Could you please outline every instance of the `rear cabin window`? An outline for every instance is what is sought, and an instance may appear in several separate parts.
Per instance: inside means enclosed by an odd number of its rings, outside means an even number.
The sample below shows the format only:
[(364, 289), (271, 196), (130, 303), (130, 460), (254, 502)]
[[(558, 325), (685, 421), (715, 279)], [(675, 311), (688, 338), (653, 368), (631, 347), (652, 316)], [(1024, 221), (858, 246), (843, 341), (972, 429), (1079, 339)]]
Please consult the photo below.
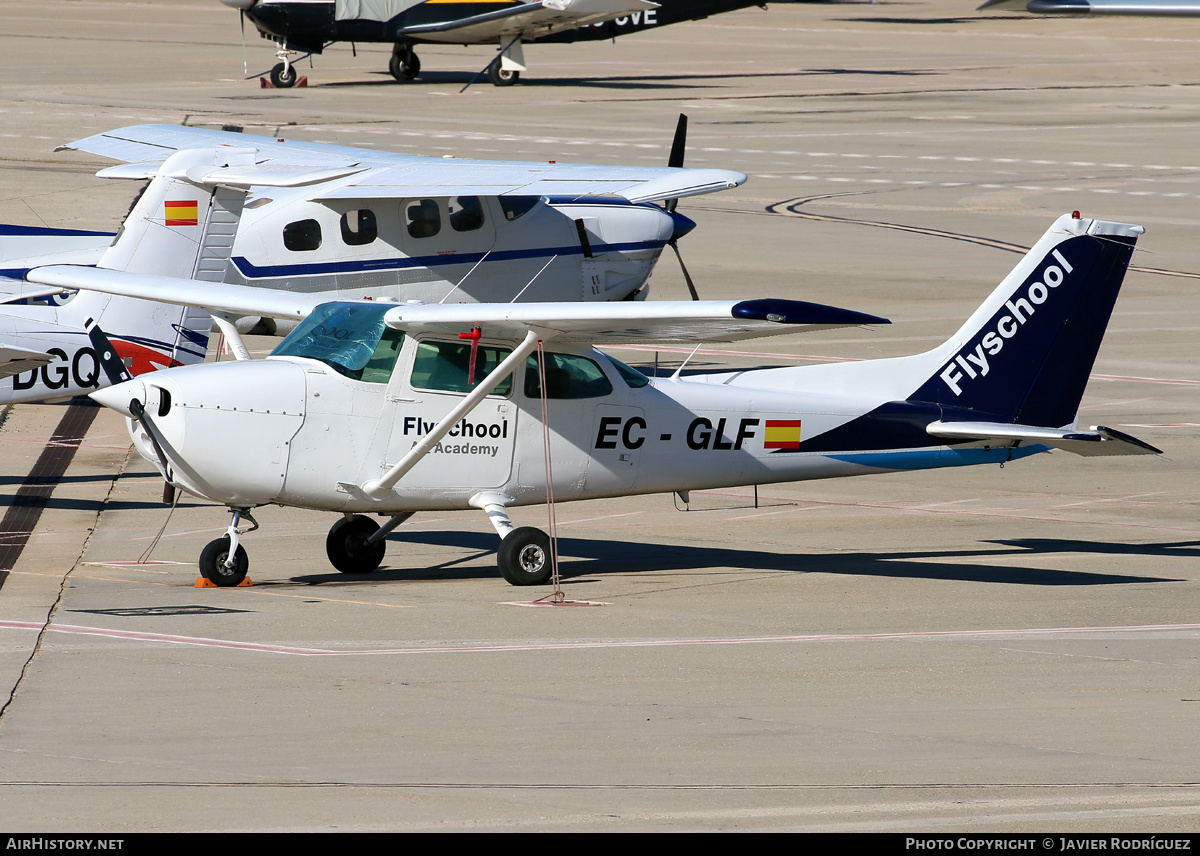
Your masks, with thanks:
[(484, 224), (484, 213), (483, 206), (479, 197), (473, 196), (461, 196), (448, 199), (448, 218), (452, 228), (458, 232), (466, 232), (480, 229)]
[(358, 209), (345, 212), (341, 218), (340, 224), (342, 238), (345, 244), (352, 246), (358, 246), (368, 244), (376, 240), (378, 233), (376, 217), (373, 211), (369, 209)]
[(285, 226), (283, 232), (284, 245), (288, 250), (298, 252), (318, 250), (322, 243), (322, 237), (320, 225), (316, 220), (307, 219), (290, 223)]
[(649, 378), (641, 372), (606, 354), (611, 364), (628, 387), (635, 389), (645, 387), (649, 382)]
[(440, 212), (437, 202), (431, 199), (424, 199), (411, 201), (405, 208), (405, 219), (409, 235), (414, 238), (428, 238), (436, 235), (440, 232), (441, 226)]
[[(412, 388), (457, 393), (468, 393), (494, 370), (510, 355), (512, 350), (480, 344), (477, 349), (473, 379), (470, 370), (471, 344), (428, 341), (418, 344), (411, 377)], [(511, 392), (512, 382), (511, 373), (489, 394), (506, 396)]]
[[(547, 399), (581, 399), (601, 397), (612, 393), (614, 388), (597, 363), (585, 357), (575, 355), (547, 353), (545, 359)], [(526, 363), (524, 390), (526, 397), (533, 399), (541, 399), (537, 356), (531, 354)]]
[(403, 343), (403, 332), (385, 326), (384, 317), (390, 306), (384, 305), (330, 303), (319, 306), (272, 352), (271, 356), (303, 357), (318, 360), (346, 377), (371, 383), (388, 383)]

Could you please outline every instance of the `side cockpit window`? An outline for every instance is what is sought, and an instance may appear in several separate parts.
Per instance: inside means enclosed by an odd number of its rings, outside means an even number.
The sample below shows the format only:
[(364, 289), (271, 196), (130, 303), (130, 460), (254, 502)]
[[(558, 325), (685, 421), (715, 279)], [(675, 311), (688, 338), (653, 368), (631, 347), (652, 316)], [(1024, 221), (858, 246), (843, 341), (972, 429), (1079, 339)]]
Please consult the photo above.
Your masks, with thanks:
[[(411, 377), (412, 388), (457, 393), (468, 393), (494, 370), (510, 355), (511, 349), (482, 345), (477, 346), (473, 372), (471, 365), (471, 344), (427, 341), (418, 344)], [(511, 375), (500, 382), (491, 394), (507, 397), (511, 390), (512, 382)]]
[(452, 228), (457, 232), (466, 232), (480, 229), (484, 224), (484, 210), (480, 198), (476, 196), (461, 196), (448, 199), (448, 218)]
[(528, 212), (540, 201), (541, 197), (535, 196), (502, 196), (498, 197), (501, 208), (507, 221), (515, 221)]
[[(548, 399), (581, 399), (601, 397), (612, 393), (614, 388), (597, 363), (585, 357), (575, 355), (547, 353), (545, 359), (546, 390)], [(538, 399), (541, 395), (537, 356), (530, 356), (526, 363), (524, 391), (527, 398)]]

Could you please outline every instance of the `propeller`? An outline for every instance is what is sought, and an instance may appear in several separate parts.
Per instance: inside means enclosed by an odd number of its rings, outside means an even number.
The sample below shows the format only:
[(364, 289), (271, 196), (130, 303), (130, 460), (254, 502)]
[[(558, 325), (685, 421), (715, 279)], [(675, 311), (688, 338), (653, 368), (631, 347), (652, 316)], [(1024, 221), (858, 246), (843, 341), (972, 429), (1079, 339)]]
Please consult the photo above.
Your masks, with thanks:
[[(111, 385), (116, 386), (134, 378), (99, 325), (90, 318), (85, 323), (85, 328), (97, 358)], [(144, 427), (168, 480), (164, 489), (163, 502), (169, 504), (174, 501), (174, 487), (170, 484), (171, 471), (170, 464), (159, 442), (157, 427), (153, 423), (142, 402), (133, 397), (128, 404), (129, 413)]]
[[(664, 200), (664, 210), (675, 220), (676, 227), (668, 244), (673, 250), (679, 262), (682, 273), (692, 299), (698, 301), (700, 298), (684, 262), (678, 244), (678, 239), (688, 232), (695, 224), (681, 215), (675, 215), (679, 197)], [(684, 164), (688, 119), (687, 115), (680, 113), (678, 120), (668, 161), (668, 168), (682, 168)]]

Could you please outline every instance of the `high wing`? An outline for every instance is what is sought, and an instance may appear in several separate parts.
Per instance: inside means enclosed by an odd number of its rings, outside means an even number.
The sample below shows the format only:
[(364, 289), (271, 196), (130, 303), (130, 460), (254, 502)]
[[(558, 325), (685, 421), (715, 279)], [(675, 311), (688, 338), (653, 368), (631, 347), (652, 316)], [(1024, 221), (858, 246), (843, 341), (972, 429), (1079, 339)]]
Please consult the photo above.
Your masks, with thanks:
[(163, 161), (177, 150), (226, 146), (255, 149), (258, 167), (286, 173), (290, 167), (310, 174), (322, 168), (358, 173), (317, 199), (391, 198), (432, 195), (614, 196), (634, 202), (651, 202), (707, 193), (739, 186), (747, 179), (743, 173), (726, 170), (441, 158), (372, 151), (328, 144), (273, 139), (243, 133), (166, 125), (138, 125), (112, 130), (60, 146), (57, 150), (79, 150), (126, 162), (129, 166), (110, 168), (101, 172), (107, 177), (141, 178), (152, 174)]
[(451, 334), (479, 326), (489, 336), (520, 338), (532, 331), (544, 339), (567, 344), (590, 344), (646, 342), (727, 342), (825, 328), (890, 323), (886, 318), (814, 303), (777, 299), (742, 301), (683, 301), (621, 302), (602, 304), (556, 303), (506, 304), (399, 305), (385, 315), (387, 326), (408, 332), (432, 332)]
[(658, 8), (660, 4), (641, 0), (542, 0), (443, 23), (411, 26), (400, 30), (400, 35), (417, 36), (433, 41), (476, 43), (521, 37), (529, 39), (583, 26), (601, 23), (623, 16)]
[(1164, 16), (1185, 17), (1200, 16), (1200, 0), (987, 0), (977, 10), (1024, 9), (1032, 13), (1045, 14), (1078, 14)]
[[(878, 316), (802, 301), (770, 299), (745, 301), (669, 301), (658, 302), (487, 304), (400, 304), (389, 310), (384, 320), (390, 327), (407, 331), (455, 334), (479, 327), (491, 338), (522, 338), (532, 331), (540, 338), (560, 343), (699, 342), (725, 342), (826, 328), (891, 323)], [(91, 290), (202, 308), (212, 312), (296, 319), (304, 317), (319, 305), (331, 302), (326, 295), (313, 295), (92, 268), (58, 265), (34, 269), (26, 276), (29, 281), (50, 286)]]

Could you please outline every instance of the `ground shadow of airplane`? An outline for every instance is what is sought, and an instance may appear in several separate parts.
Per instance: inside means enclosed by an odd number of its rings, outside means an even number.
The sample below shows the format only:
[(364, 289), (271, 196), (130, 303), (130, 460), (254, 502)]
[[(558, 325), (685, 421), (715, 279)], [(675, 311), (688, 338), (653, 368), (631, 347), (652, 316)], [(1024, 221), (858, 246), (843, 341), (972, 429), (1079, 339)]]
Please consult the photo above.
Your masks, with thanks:
[[(669, 90), (691, 88), (705, 80), (715, 85), (719, 81), (751, 78), (755, 79), (853, 75), (913, 77), (945, 74), (937, 70), (860, 69), (844, 68), (817, 68), (785, 72), (757, 73), (708, 73), (660, 75), (651, 82), (640, 76), (547, 77), (523, 79), (522, 87), (583, 87), (603, 89), (638, 90)], [(377, 87), (410, 88), (428, 86), (463, 85), (477, 82), (477, 75), (456, 71), (425, 71), (419, 79), (399, 85), (385, 72), (376, 73), (380, 79), (347, 81), (333, 81), (309, 85), (309, 88), (344, 88)]]
[[(1186, 581), (1182, 578), (1064, 570), (990, 563), (987, 558), (1021, 556), (1032, 558), (1075, 553), (1186, 558), (1200, 557), (1200, 541), (1131, 544), (1063, 539), (1021, 539), (982, 542), (988, 546), (952, 550), (857, 552), (829, 554), (788, 554), (771, 551), (625, 541), (559, 538), (561, 572), (565, 584), (590, 582), (580, 577), (661, 571), (686, 571), (718, 568), (789, 573), (816, 573), (1041, 586), (1083, 586)], [(398, 581), (487, 578), (495, 575), (494, 569), (471, 564), (495, 551), (495, 539), (483, 532), (415, 531), (390, 536), (392, 561), (371, 575), (314, 574), (291, 577), (290, 584), (323, 585), (353, 580)], [(426, 568), (402, 568), (404, 543), (450, 547), (473, 552)]]

